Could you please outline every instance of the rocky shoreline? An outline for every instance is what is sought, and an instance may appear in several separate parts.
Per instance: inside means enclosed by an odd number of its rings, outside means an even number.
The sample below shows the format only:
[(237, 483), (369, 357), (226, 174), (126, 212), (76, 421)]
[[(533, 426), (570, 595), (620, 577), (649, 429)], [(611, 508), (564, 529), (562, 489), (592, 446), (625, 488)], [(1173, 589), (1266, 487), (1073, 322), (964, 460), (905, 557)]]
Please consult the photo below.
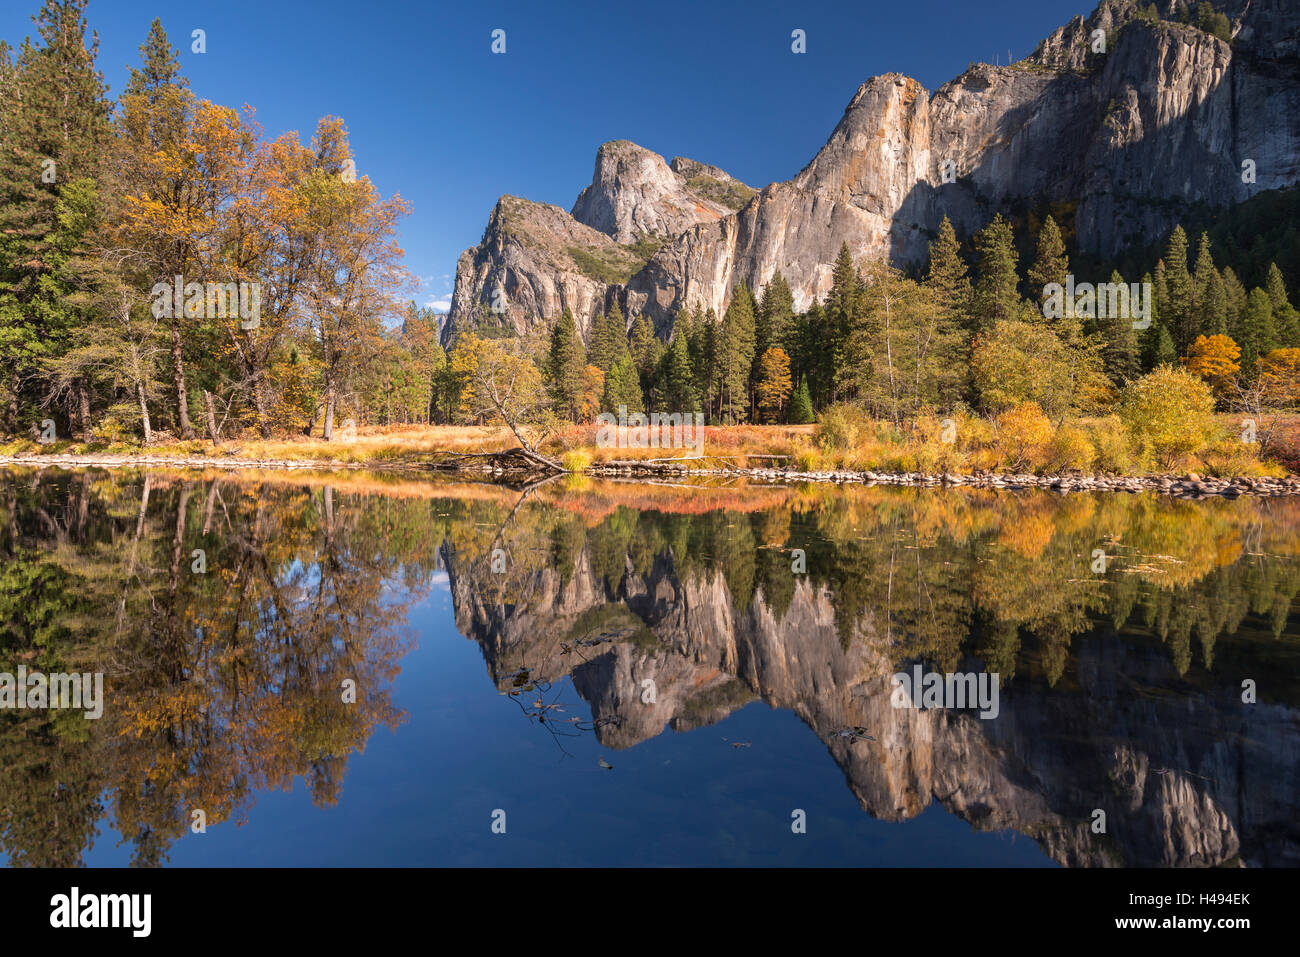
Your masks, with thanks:
[[(694, 468), (672, 463), (624, 463), (592, 463), (583, 473), (593, 477), (621, 479), (654, 479), (700, 477), (746, 478), (769, 482), (886, 485), (921, 487), (964, 487), (1015, 490), (1039, 488), (1063, 493), (1097, 491), (1135, 492), (1150, 491), (1181, 498), (1300, 495), (1300, 476), (1217, 478), (1203, 477), (1195, 473), (1146, 476), (1086, 475), (1082, 474), (1040, 475), (1021, 473), (893, 473), (868, 470), (801, 471), (782, 468)], [(25, 455), (0, 457), (0, 466), (25, 466), (69, 468), (165, 468), (251, 470), (305, 470), (475, 474), (493, 477), (518, 477), (521, 470), (501, 467), (479, 458), (456, 462), (344, 462), (328, 460), (269, 460), (156, 455), (132, 456)]]
[(1243, 495), (1274, 496), (1300, 494), (1300, 475), (1277, 478), (1250, 477), (1228, 478), (1205, 478), (1196, 473), (1148, 476), (1046, 475), (1007, 473), (954, 474), (897, 473), (845, 470), (803, 472), (795, 470), (770, 468), (718, 469), (692, 469), (676, 466), (592, 465), (586, 474), (603, 477), (673, 476), (743, 476), (778, 482), (817, 482), (841, 484), (888, 485), (923, 487), (966, 487), (1017, 490), (1037, 487), (1062, 492), (1112, 491), (1129, 492), (1153, 491), (1181, 498), (1236, 497)]

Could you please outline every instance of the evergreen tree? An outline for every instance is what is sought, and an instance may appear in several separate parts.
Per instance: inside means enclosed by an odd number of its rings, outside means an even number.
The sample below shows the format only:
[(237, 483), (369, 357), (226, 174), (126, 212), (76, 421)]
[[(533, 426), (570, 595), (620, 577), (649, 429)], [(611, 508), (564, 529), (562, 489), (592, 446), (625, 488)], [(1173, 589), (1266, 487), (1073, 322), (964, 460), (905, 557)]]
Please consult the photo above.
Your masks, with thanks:
[(815, 422), (815, 417), (806, 379), (802, 380), (794, 392), (791, 398), (787, 417), (790, 424), (809, 424)]
[(580, 420), (585, 371), (587, 360), (572, 312), (566, 307), (552, 330), (548, 355), (548, 370), (552, 395), (558, 409), (573, 422)]
[(758, 321), (756, 325), (756, 355), (762, 355), (769, 347), (780, 347), (793, 356), (794, 310), (792, 292), (778, 269), (764, 288), (758, 312)]
[(629, 353), (627, 322), (616, 300), (606, 315), (605, 327), (606, 345), (608, 352), (610, 367), (616, 361)]
[(1150, 365), (1154, 368), (1165, 365), (1176, 365), (1178, 358), (1177, 351), (1174, 345), (1173, 338), (1165, 324), (1161, 323), (1155, 329), (1155, 338)]
[(1257, 288), (1250, 292), (1237, 329), (1232, 337), (1241, 348), (1240, 366), (1247, 379), (1253, 377), (1259, 359), (1277, 347), (1272, 303), (1265, 289)]
[(638, 374), (634, 363), (630, 355), (625, 353), (616, 359), (605, 377), (604, 388), (601, 400), (602, 411), (617, 413), (620, 406), (625, 406), (628, 413), (644, 411), (644, 402)]
[(975, 237), (975, 246), (979, 259), (972, 308), (975, 332), (979, 333), (990, 331), (997, 322), (1015, 319), (1020, 316), (1019, 281), (1017, 270), (1018, 259), (1011, 225), (998, 213)]
[[(13, 64), (5, 53), (0, 73), (5, 87), (0, 109), (0, 387), (5, 425), (14, 432), (20, 416), (35, 419), (50, 393), (47, 363), (71, 348), (76, 327), (96, 320), (71, 305), (70, 297), (91, 278), (82, 274), (82, 246), (90, 236), (59, 221), (59, 203), (68, 189), (77, 188), (79, 204), (92, 195), (99, 206), (110, 139), (109, 108), (101, 75), (94, 66), (99, 40), (92, 34), (88, 40), (84, 12), (87, 0), (46, 0), (35, 18), (41, 45), (24, 41)], [(88, 428), (89, 386), (81, 379), (68, 394), (68, 419), (83, 436)], [(101, 209), (85, 210), (93, 221), (101, 217)]]
[(1276, 263), (1270, 263), (1266, 281), (1266, 290), (1273, 308), (1273, 316), (1277, 343), (1279, 348), (1291, 348), (1300, 347), (1300, 315), (1289, 301), (1283, 276)]
[(847, 368), (846, 359), (849, 337), (860, 309), (861, 295), (861, 281), (846, 242), (842, 244), (832, 271), (832, 284), (822, 308), (820, 330), (813, 330), (816, 341), (814, 384), (822, 392), (815, 401), (824, 404), (836, 401), (844, 384), (846, 375), (852, 371)]
[(1200, 335), (1227, 334), (1227, 304), (1221, 276), (1213, 262), (1208, 234), (1202, 232), (1194, 273), (1195, 307), (1196, 316), (1193, 325)]
[[(1102, 319), (1105, 342), (1103, 357), (1105, 371), (1113, 384), (1120, 386), (1139, 375), (1141, 369), (1138, 341), (1131, 317), (1113, 315)], [(1108, 281), (1113, 284), (1124, 284), (1124, 278), (1115, 270)]]
[(971, 289), (967, 267), (960, 254), (960, 247), (951, 224), (946, 215), (939, 228), (938, 235), (929, 246), (930, 257), (924, 285), (930, 301), (937, 312), (935, 328), (940, 345), (936, 352), (939, 363), (946, 369), (948, 385), (939, 389), (938, 401), (944, 408), (968, 396), (970, 385), (969, 365), (971, 345)]
[(630, 352), (637, 368), (643, 394), (647, 402), (652, 402), (655, 378), (664, 350), (663, 346), (655, 334), (652, 325), (646, 317), (639, 315), (633, 321), (630, 337)]
[(589, 363), (607, 374), (615, 358), (613, 338), (610, 333), (610, 329), (606, 315), (602, 312), (594, 315), (591, 320), (587, 346), (587, 356)]
[(755, 333), (754, 301), (747, 284), (742, 280), (734, 291), (732, 299), (724, 315), (718, 346), (718, 373), (719, 416), (725, 416), (725, 421), (735, 423), (741, 421), (750, 407), (750, 376), (754, 361)]
[(930, 244), (929, 251), (930, 257), (925, 284), (932, 294), (937, 305), (946, 312), (953, 322), (961, 326), (968, 326), (971, 292), (968, 269), (960, 254), (960, 247), (949, 219), (946, 215), (939, 227), (938, 236)]
[(1196, 335), (1194, 282), (1187, 265), (1187, 237), (1181, 226), (1174, 226), (1163, 260), (1165, 267), (1165, 279), (1167, 287), (1168, 307), (1162, 313), (1165, 322), (1172, 332), (1175, 346), (1179, 355), (1184, 355)]
[(1159, 259), (1156, 264), (1153, 280), (1154, 304), (1154, 314), (1153, 318), (1157, 317), (1163, 321), (1167, 321), (1170, 314), (1169, 297), (1166, 270), (1164, 259)]
[(666, 412), (687, 414), (702, 410), (702, 405), (696, 385), (696, 377), (693, 370), (685, 330), (679, 328), (675, 333), (671, 343), (661, 359), (656, 388), (660, 403)]
[(1047, 297), (1045, 289), (1049, 284), (1058, 284), (1064, 289), (1069, 271), (1069, 264), (1065, 246), (1058, 227), (1052, 216), (1048, 215), (1040, 231), (1035, 262), (1028, 271), (1029, 297), (1041, 308)]
[(1247, 291), (1231, 268), (1225, 267), (1221, 274), (1225, 306), (1224, 313), (1226, 330), (1230, 331), (1239, 328), (1241, 314), (1245, 307), (1247, 296)]

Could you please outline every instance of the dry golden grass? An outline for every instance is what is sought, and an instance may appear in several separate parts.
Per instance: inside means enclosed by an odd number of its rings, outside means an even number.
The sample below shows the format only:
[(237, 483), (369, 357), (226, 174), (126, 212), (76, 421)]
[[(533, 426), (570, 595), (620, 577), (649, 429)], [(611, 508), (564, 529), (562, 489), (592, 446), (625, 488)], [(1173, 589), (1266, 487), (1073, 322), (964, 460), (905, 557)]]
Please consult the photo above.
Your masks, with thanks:
[[(1139, 475), (1151, 471), (1151, 463), (1137, 455), (1117, 417), (1081, 418), (1055, 429), (1051, 441), (1022, 462), (996, 423), (966, 413), (957, 418), (955, 443), (942, 442), (940, 421), (928, 416), (902, 432), (857, 412), (841, 411), (821, 425), (704, 426), (700, 455), (692, 448), (625, 448), (597, 447), (598, 425), (572, 425), (548, 436), (539, 449), (575, 473), (606, 463), (659, 461), (690, 469), (786, 467), (806, 471), (846, 469), (894, 472), (1001, 471), (1017, 468), (1042, 473), (1076, 470)], [(308, 463), (380, 469), (423, 466), (449, 454), (491, 453), (517, 447), (516, 438), (505, 426), (398, 426), (359, 428), (354, 436), (337, 435), (334, 442), (288, 435), (266, 440), (247, 435), (214, 447), (211, 442), (165, 440), (148, 446), (87, 444), (65, 441), (44, 445), (20, 438), (0, 445), (0, 456), (75, 456), (122, 459), (140, 457), (196, 460), (235, 459), (256, 463)], [(1279, 474), (1300, 469), (1300, 415), (1277, 417), (1270, 461), (1259, 461), (1258, 446), (1234, 441), (1241, 415), (1218, 415), (1222, 433), (1176, 467), (1218, 476)]]

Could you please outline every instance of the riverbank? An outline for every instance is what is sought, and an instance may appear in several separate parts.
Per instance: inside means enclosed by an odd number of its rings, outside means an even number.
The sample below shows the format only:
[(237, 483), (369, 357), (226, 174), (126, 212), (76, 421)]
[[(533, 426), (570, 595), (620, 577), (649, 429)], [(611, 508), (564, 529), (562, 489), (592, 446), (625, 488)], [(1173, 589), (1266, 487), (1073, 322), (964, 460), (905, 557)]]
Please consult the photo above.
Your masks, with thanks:
[(694, 478), (735, 478), (777, 484), (804, 483), (925, 487), (961, 487), (1014, 490), (1045, 489), (1062, 493), (1098, 491), (1135, 492), (1150, 491), (1181, 498), (1300, 495), (1300, 476), (1268, 477), (1205, 477), (1195, 473), (1130, 476), (1083, 474), (1042, 475), (1004, 472), (958, 473), (887, 472), (872, 470), (801, 470), (790, 467), (711, 467), (684, 461), (616, 461), (586, 464), (578, 471), (555, 473), (524, 467), (508, 451), (500, 457), (478, 454), (419, 460), (260, 459), (227, 456), (96, 454), (0, 455), (0, 467), (212, 469), (258, 471), (354, 471), (383, 473), (468, 475), (492, 479), (517, 478), (526, 474), (541, 480), (552, 474), (583, 474), (591, 477), (656, 482)]

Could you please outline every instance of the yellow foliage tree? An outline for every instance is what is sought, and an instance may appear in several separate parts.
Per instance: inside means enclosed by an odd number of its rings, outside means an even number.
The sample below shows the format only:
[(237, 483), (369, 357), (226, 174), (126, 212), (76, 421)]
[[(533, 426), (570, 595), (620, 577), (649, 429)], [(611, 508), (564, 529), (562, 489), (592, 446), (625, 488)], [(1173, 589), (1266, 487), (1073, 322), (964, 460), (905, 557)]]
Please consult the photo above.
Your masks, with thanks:
[(763, 420), (769, 422), (778, 421), (793, 388), (790, 367), (790, 358), (783, 348), (775, 347), (766, 350), (760, 360), (759, 373), (756, 389), (759, 410)]
[(1276, 408), (1294, 408), (1300, 405), (1300, 348), (1284, 348), (1271, 351), (1259, 361), (1259, 383), (1267, 404)]
[(1233, 378), (1240, 370), (1240, 348), (1231, 337), (1220, 334), (1209, 336), (1201, 335), (1193, 342), (1186, 359), (1187, 370), (1210, 383), (1216, 394), (1222, 396)]
[(1037, 402), (1022, 402), (997, 418), (999, 450), (1007, 457), (1007, 468), (1019, 469), (1031, 464), (1042, 465), (1054, 434), (1052, 423)]

